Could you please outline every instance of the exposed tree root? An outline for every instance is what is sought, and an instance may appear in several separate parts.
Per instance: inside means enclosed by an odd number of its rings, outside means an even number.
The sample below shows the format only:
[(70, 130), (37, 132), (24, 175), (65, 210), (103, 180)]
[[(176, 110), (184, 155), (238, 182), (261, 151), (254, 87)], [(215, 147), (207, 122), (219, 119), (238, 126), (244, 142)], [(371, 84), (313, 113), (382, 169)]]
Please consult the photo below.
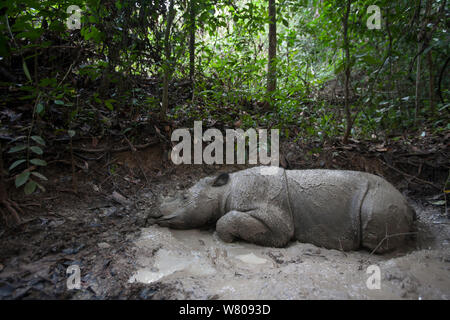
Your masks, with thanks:
[[(8, 216), (12, 216), (13, 219), (15, 224), (19, 224), (21, 223), (21, 219), (19, 215), (19, 213), (23, 216), (23, 212), (19, 205), (15, 202), (9, 199), (5, 196), (1, 195), (0, 202), (0, 209), (2, 212), (5, 219), (5, 220), (8, 219)], [(0, 190), (0, 194), (3, 193)], [(7, 213), (5, 215), (5, 209)], [(0, 189), (2, 188), (1, 186)]]

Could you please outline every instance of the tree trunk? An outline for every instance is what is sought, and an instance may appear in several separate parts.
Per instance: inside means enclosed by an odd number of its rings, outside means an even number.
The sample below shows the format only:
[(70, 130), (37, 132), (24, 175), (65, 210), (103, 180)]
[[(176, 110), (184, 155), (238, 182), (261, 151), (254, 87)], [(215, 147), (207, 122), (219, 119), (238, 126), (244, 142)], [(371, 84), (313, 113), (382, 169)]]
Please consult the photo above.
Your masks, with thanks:
[(429, 90), (430, 108), (431, 114), (434, 115), (436, 111), (434, 91), (434, 82), (433, 67), (432, 54), (432, 50), (430, 50), (427, 55), (428, 64), (429, 68)]
[[(417, 119), (420, 107), (420, 96), (419, 98), (420, 89), (419, 91), (420, 85), (420, 59), (420, 53), (417, 57), (417, 66), (416, 77), (415, 96), (415, 112), (414, 121), (417, 122)], [(419, 46), (419, 51), (417, 52), (420, 52), (420, 43)]]
[(168, 107), (168, 94), (169, 82), (171, 74), (172, 68), (171, 56), (170, 37), (170, 33), (172, 24), (174, 17), (174, 0), (170, 0), (169, 6), (168, 17), (165, 33), (164, 41), (165, 59), (164, 69), (163, 86), (163, 91), (161, 113), (161, 118), (165, 120)]
[(442, 103), (445, 103), (442, 94), (441, 86), (442, 80), (444, 76), (446, 68), (447, 68), (448, 64), (450, 61), (450, 57), (448, 57), (445, 62), (442, 68), (441, 69), (438, 81), (438, 96), (439, 96)]
[(195, 4), (196, 6), (195, 0), (191, 0), (190, 3), (190, 29), (189, 27), (190, 32), (189, 53), (190, 58), (189, 67), (189, 77), (193, 88), (194, 84), (195, 64), (195, 42), (196, 20), (196, 11)]
[(351, 133), (352, 125), (352, 120), (350, 107), (349, 102), (349, 88), (351, 71), (350, 62), (350, 52), (348, 34), (348, 22), (351, 6), (351, 0), (347, 0), (346, 6), (346, 10), (343, 19), (343, 36), (344, 40), (345, 60), (345, 105), (344, 105), (346, 121), (346, 130), (343, 139), (343, 143), (346, 144), (348, 143), (348, 139)]
[(277, 80), (276, 71), (276, 49), (277, 45), (276, 22), (276, 11), (275, 0), (269, 0), (268, 10), (270, 22), (269, 23), (269, 38), (268, 61), (268, 65), (267, 88), (267, 92), (270, 93), (276, 90), (276, 84)]

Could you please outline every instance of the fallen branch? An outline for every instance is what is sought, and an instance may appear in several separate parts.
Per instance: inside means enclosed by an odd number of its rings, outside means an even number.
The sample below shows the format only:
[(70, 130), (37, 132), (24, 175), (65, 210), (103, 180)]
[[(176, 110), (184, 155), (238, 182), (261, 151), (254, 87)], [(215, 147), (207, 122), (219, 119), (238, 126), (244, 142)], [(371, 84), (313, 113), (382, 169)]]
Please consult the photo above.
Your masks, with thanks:
[[(121, 152), (128, 151), (132, 150), (132, 146), (128, 145), (128, 146), (113, 149), (113, 148), (92, 149), (86, 148), (73, 148), (73, 151), (90, 153), (109, 152)], [(159, 140), (140, 145), (135, 145), (134, 148), (138, 150), (144, 149), (150, 146), (151, 146), (155, 145), (159, 143)]]
[[(46, 163), (49, 165), (55, 163), (61, 163), (66, 164), (71, 166), (72, 164), (72, 162), (67, 160), (53, 160)], [(86, 170), (87, 168), (80, 165), (76, 163), (75, 162), (75, 166), (80, 169), (82, 170)]]

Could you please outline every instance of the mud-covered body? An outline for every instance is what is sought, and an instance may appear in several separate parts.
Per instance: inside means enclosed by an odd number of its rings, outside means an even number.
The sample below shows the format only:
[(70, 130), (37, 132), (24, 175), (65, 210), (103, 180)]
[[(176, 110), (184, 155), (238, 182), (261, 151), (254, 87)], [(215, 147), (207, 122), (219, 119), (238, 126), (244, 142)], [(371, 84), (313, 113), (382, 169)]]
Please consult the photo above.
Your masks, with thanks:
[(274, 167), (270, 175), (263, 171), (268, 167), (256, 167), (230, 174), (222, 175), (217, 178), (206, 178), (201, 180), (176, 200), (163, 203), (161, 207), (162, 216), (157, 219), (158, 225), (186, 229), (215, 223), (218, 234), (221, 239), (228, 242), (239, 239), (265, 246), (282, 247), (294, 239), (324, 247), (345, 250), (354, 250), (364, 247), (370, 249), (375, 249), (386, 236), (391, 236), (376, 249), (380, 252), (398, 247), (404, 243), (406, 235), (391, 235), (411, 232), (415, 212), (410, 208), (402, 194), (383, 178), (363, 172), (334, 170), (286, 170)]

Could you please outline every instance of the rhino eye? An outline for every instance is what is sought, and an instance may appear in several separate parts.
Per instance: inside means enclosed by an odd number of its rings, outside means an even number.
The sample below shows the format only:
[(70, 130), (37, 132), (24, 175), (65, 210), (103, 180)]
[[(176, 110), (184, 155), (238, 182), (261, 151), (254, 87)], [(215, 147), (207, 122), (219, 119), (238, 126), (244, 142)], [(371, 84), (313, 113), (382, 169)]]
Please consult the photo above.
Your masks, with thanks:
[(183, 200), (187, 200), (188, 198), (187, 194), (183, 194), (182, 196)]

